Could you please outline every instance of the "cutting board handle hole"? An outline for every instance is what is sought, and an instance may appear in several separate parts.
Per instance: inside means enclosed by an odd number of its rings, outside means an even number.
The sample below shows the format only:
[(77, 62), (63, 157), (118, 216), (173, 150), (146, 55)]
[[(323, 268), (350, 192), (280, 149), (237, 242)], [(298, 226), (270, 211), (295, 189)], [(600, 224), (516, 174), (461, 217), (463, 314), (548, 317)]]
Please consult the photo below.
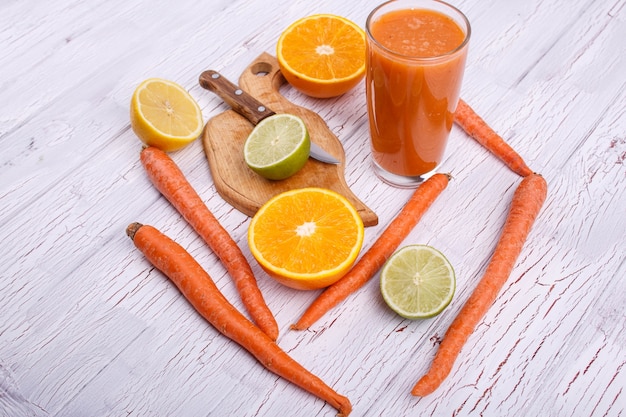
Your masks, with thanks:
[(251, 71), (253, 74), (261, 77), (266, 76), (271, 73), (273, 69), (271, 64), (266, 62), (258, 62), (251, 67)]

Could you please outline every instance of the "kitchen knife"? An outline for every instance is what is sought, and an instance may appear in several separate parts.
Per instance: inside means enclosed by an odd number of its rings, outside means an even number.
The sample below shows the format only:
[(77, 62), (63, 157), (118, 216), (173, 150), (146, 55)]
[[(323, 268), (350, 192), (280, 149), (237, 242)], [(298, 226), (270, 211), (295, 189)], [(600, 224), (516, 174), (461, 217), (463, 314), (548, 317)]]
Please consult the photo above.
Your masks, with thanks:
[[(224, 100), (234, 111), (243, 116), (254, 125), (258, 124), (262, 120), (276, 113), (270, 109), (217, 72), (212, 70), (207, 70), (200, 75), (199, 82), (202, 87), (214, 93)], [(310, 157), (325, 163), (338, 164), (341, 162), (331, 155), (311, 140)]]

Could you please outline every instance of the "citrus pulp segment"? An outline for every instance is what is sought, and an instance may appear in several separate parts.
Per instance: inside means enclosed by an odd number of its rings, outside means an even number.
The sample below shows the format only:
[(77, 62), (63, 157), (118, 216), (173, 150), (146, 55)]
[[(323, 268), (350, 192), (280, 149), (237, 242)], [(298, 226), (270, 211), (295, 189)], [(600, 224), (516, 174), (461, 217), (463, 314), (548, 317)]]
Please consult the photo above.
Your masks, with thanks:
[(326, 287), (337, 281), (350, 269), (357, 257), (362, 246), (364, 234), (363, 222), (353, 205), (343, 196), (331, 190), (320, 188), (302, 188), (281, 193), (266, 202), (253, 217), (249, 227), (248, 240), (251, 253), (266, 272), (282, 284), (299, 289), (314, 289)]
[(427, 245), (408, 245), (398, 250), (391, 256), (382, 269), (380, 279), (380, 288), (384, 300), (391, 309), (401, 316), (410, 319), (430, 318), (439, 314), (448, 306), (454, 294), (456, 283), (453, 267), (441, 252)]
[(280, 69), (285, 78), (293, 87), (307, 95), (314, 97), (323, 98), (338, 96), (348, 91), (358, 84), (365, 74), (366, 36), (364, 30), (353, 22), (345, 18), (330, 14), (316, 14), (296, 21), (289, 26), (281, 33), (277, 45), (277, 57)]
[(251, 132), (244, 145), (244, 158), (247, 165), (254, 171), (265, 178), (273, 180), (279, 180), (287, 178), (295, 174), (304, 166), (308, 159), (310, 151), (310, 137), (304, 121), (295, 115), (287, 114), (276, 114), (261, 121)]
[(157, 78), (150, 78), (141, 83), (135, 90), (131, 99), (130, 119), (132, 129), (142, 142), (150, 146), (154, 146), (164, 151), (175, 151), (189, 144), (200, 135), (203, 127), (203, 119), (200, 107), (191, 95), (181, 86), (171, 81)]

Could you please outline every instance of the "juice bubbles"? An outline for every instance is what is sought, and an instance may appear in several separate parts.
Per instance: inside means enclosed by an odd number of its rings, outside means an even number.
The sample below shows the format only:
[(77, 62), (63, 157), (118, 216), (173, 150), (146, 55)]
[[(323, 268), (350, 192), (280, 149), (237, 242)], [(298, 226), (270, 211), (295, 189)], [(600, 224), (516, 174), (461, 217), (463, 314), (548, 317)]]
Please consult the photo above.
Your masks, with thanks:
[(366, 88), (373, 163), (377, 175), (390, 184), (403, 187), (413, 187), (432, 174), (442, 160), (458, 100), (464, 71), (470, 33), (470, 24), (461, 12), (447, 4), (436, 0), (392, 0), (376, 8), (368, 18), (366, 26), (367, 36), (367, 65)]

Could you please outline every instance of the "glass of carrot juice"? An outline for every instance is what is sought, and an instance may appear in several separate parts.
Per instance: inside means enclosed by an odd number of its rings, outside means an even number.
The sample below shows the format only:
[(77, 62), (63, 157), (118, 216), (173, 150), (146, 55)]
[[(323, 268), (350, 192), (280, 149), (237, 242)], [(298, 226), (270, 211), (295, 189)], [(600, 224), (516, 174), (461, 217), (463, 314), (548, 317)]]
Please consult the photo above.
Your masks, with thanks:
[(436, 0), (392, 0), (380, 5), (372, 11), (366, 21), (367, 47), (366, 93), (373, 164), (376, 174), (385, 182), (398, 187), (415, 187), (435, 172), (442, 160), (453, 121), (461, 87), (471, 30), (469, 22), (462, 12), (449, 4)]

